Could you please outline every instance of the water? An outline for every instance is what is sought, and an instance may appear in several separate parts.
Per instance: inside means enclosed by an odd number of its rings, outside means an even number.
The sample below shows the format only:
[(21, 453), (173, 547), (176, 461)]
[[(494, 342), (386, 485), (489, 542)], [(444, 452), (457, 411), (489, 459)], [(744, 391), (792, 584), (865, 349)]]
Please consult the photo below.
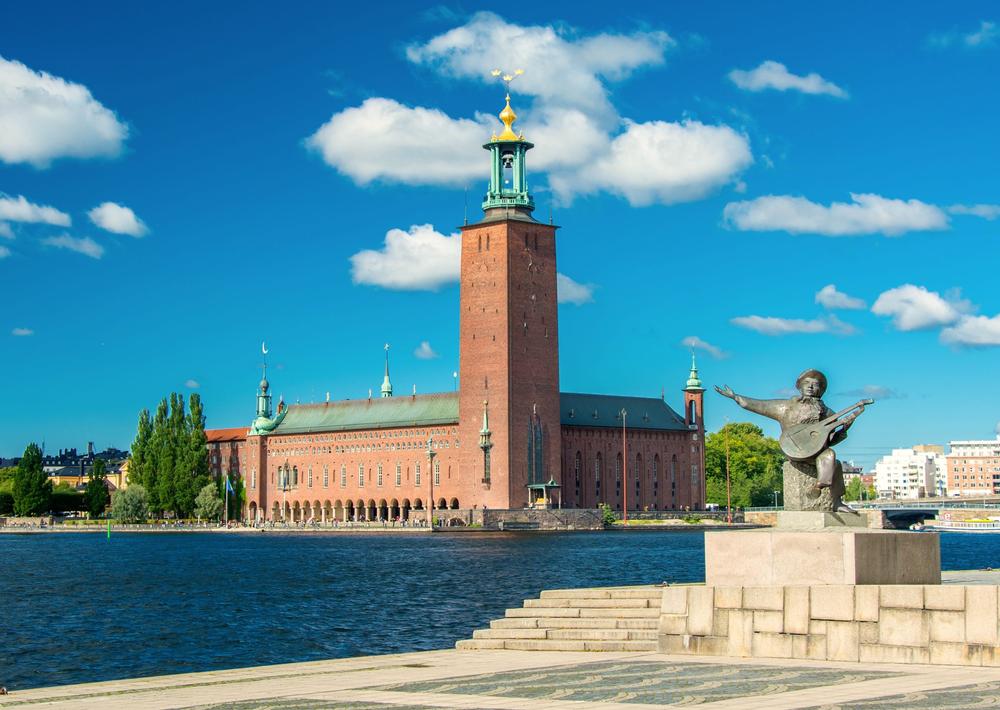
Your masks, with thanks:
[[(110, 541), (98, 534), (0, 535), (0, 684), (12, 689), (297, 661), (446, 648), (545, 588), (700, 581), (703, 575), (703, 535), (698, 532), (645, 531), (624, 533), (372, 535), (332, 534), (113, 534)], [(945, 534), (940, 537), (944, 569), (1000, 567), (1000, 535)]]

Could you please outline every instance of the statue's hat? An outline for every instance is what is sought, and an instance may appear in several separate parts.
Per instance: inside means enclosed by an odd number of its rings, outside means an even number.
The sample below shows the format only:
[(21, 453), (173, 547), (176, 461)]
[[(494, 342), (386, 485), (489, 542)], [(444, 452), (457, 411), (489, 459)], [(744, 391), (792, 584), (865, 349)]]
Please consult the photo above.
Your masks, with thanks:
[(799, 375), (796, 381), (796, 388), (800, 388), (802, 381), (806, 378), (812, 378), (818, 380), (821, 390), (819, 394), (820, 398), (824, 394), (827, 388), (827, 378), (821, 371), (814, 369), (808, 369)]

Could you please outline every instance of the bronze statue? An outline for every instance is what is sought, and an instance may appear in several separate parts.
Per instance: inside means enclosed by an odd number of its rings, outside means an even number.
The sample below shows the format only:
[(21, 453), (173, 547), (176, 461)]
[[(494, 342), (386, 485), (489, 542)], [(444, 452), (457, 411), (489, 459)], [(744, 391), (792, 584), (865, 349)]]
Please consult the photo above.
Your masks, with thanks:
[[(810, 510), (853, 511), (840, 501), (844, 489), (842, 465), (837, 461), (832, 447), (846, 439), (848, 430), (857, 418), (873, 400), (867, 399), (839, 412), (831, 411), (821, 399), (827, 388), (827, 379), (821, 371), (810, 369), (802, 373), (795, 382), (800, 394), (787, 399), (760, 400), (738, 395), (729, 386), (715, 387), (718, 393), (733, 400), (743, 408), (778, 421), (781, 427), (780, 445), (788, 460), (784, 467), (785, 510)], [(808, 490), (803, 490), (803, 476), (815, 479)]]

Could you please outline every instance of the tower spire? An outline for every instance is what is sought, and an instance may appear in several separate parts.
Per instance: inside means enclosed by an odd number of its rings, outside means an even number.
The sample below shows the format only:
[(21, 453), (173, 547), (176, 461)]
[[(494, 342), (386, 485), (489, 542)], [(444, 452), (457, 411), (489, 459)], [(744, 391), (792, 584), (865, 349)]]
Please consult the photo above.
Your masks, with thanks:
[(498, 207), (506, 211), (513, 207), (517, 211), (530, 213), (535, 207), (533, 199), (528, 190), (525, 165), (525, 153), (534, 146), (525, 140), (523, 135), (513, 130), (512, 125), (517, 119), (517, 115), (511, 106), (510, 83), (525, 72), (519, 69), (509, 74), (498, 68), (491, 72), (493, 77), (500, 78), (506, 86), (505, 106), (498, 116), (505, 127), (499, 135), (494, 133), (489, 142), (482, 147), (490, 151), (492, 165), (488, 190), (482, 205), (485, 212)]
[(703, 390), (702, 384), (698, 373), (694, 351), (692, 349), (691, 356), (691, 368), (685, 389), (690, 391), (699, 390)]
[(392, 397), (392, 387), (389, 374), (389, 355), (388, 355), (390, 346), (387, 342), (384, 346), (385, 354), (385, 366), (384, 379), (381, 388), (381, 395), (383, 398)]

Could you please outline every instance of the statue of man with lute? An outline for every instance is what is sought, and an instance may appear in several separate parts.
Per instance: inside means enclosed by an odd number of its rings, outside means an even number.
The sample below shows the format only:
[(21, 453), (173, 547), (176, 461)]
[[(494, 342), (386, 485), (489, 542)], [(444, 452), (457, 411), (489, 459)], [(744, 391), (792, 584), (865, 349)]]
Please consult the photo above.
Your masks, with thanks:
[[(827, 388), (827, 378), (821, 371), (811, 369), (800, 374), (795, 383), (800, 394), (787, 399), (759, 400), (739, 395), (726, 385), (716, 388), (718, 393), (733, 400), (743, 408), (778, 421), (781, 427), (780, 445), (789, 462), (785, 468), (785, 509), (820, 509), (828, 507), (832, 510), (851, 511), (851, 507), (841, 504), (840, 497), (844, 489), (842, 467), (836, 458), (832, 447), (846, 439), (848, 430), (857, 418), (873, 400), (865, 399), (839, 412), (832, 412), (821, 399)], [(809, 491), (788, 491), (789, 463), (791, 472), (816, 477)], [(825, 504), (819, 500), (824, 489), (829, 489), (829, 494), (823, 498)], [(815, 500), (814, 506), (802, 501), (803, 497)]]

